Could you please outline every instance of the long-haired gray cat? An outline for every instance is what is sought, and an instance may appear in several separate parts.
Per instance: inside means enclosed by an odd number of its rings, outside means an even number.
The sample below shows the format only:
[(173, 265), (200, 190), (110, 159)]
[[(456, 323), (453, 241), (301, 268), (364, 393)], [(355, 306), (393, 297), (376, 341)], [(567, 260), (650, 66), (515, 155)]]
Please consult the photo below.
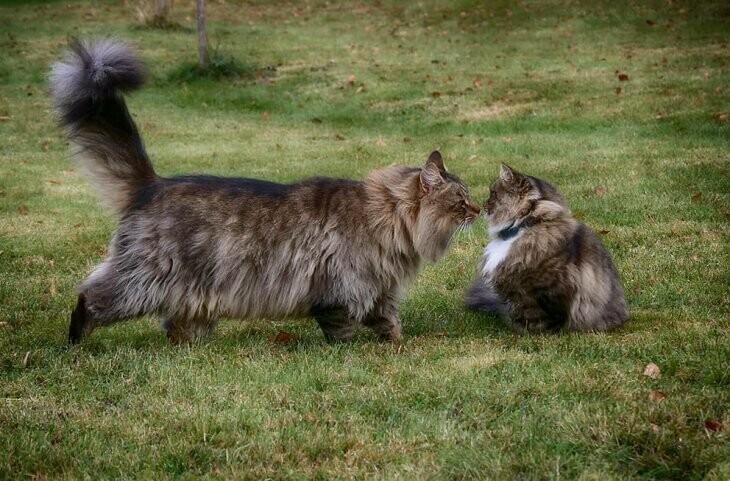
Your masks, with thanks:
[(423, 260), (436, 261), (446, 253), (456, 228), (472, 223), (481, 209), (471, 201), (464, 183), (446, 171), (440, 154), (434, 151), (423, 168), (390, 167), (372, 172), (362, 181), (316, 178), (285, 185), (261, 180), (204, 176), (160, 177), (155, 173), (122, 95), (143, 85), (145, 68), (130, 48), (123, 43), (105, 40), (90, 44), (76, 42), (66, 60), (53, 65), (51, 76), (52, 97), (76, 156), (119, 221), (106, 258), (80, 286), (77, 305), (70, 318), (69, 341), (76, 344), (94, 328), (149, 314), (160, 316), (171, 342), (187, 342), (213, 330), (219, 317), (246, 318), (276, 318), (312, 314), (329, 340), (350, 340), (359, 324), (369, 326), (384, 339), (397, 339), (402, 335), (398, 307), (403, 289), (416, 274)]
[(618, 273), (609, 254), (596, 235), (586, 226), (573, 218), (562, 196), (552, 185), (540, 179), (520, 173), (503, 164), (499, 177), (490, 187), (490, 195), (484, 206), (492, 239), (486, 247), (477, 278), (467, 294), (467, 305), (471, 308), (499, 315), (517, 330), (536, 332), (563, 329), (577, 331), (602, 331), (622, 325), (628, 317), (628, 310)]

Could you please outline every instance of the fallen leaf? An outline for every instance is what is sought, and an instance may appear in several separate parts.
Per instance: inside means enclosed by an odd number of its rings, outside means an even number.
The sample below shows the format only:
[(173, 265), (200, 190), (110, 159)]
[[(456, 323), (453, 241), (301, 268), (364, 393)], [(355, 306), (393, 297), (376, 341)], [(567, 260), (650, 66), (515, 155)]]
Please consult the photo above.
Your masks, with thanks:
[(351, 86), (355, 84), (356, 80), (357, 80), (355, 75), (350, 75), (348, 78), (348, 82)]
[(615, 89), (615, 93), (617, 94), (621, 94), (622, 90), (621, 87), (616, 87)]
[(6, 121), (10, 120), (10, 117), (8, 116), (0, 116), (0, 121)]
[(626, 74), (619, 74), (618, 77), (619, 81), (624, 82), (629, 80), (629, 76)]
[(727, 121), (728, 119), (728, 114), (726, 113), (721, 113), (717, 112), (719, 113), (714, 114), (714, 119), (719, 122), (722, 123)]
[(441, 95), (441, 93), (437, 91), (435, 91), (431, 93), (431, 96), (434, 98), (439, 98)]
[(24, 357), (22, 362), (22, 366), (23, 368), (27, 368), (29, 364), (29, 360), (31, 352), (32, 351), (27, 351)]
[(606, 194), (607, 190), (606, 188), (602, 186), (599, 186), (594, 189), (594, 191), (595, 195), (600, 196), (602, 196)]
[(708, 418), (705, 422), (705, 429), (710, 432), (721, 432), (724, 428), (724, 427), (721, 421), (712, 420)]
[(665, 393), (661, 391), (657, 390), (652, 390), (649, 394), (649, 400), (657, 403), (662, 401), (667, 397)]
[(481, 81), (478, 79), (474, 79), (473, 82), (473, 86), (478, 89), (479, 88), (481, 88)]
[(28, 207), (24, 204), (20, 204), (17, 209), (17, 212), (21, 215), (28, 215), (29, 211)]
[(274, 343), (279, 344), (284, 344), (284, 345), (292, 343), (296, 340), (296, 336), (292, 334), (283, 331), (279, 331), (276, 335), (269, 339)]
[(647, 364), (644, 370), (643, 375), (649, 377), (653, 379), (656, 379), (660, 377), (660, 368), (654, 363), (651, 363)]
[(336, 134), (335, 137), (336, 140), (340, 141), (344, 141), (345, 139), (345, 137), (340, 134)]
[(364, 91), (365, 89), (364, 85), (360, 85), (356, 90), (356, 93), (360, 93)]
[(691, 202), (695, 203), (699, 202), (702, 198), (702, 192), (697, 192), (691, 196)]
[(602, 235), (606, 235), (610, 233), (610, 230), (606, 229), (604, 229), (597, 231)]

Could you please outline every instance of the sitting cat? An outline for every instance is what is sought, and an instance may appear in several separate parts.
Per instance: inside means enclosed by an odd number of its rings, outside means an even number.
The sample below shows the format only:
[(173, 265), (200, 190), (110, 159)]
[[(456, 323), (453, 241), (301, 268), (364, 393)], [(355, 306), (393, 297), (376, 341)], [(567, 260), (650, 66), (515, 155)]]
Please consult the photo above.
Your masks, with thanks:
[(553, 186), (542, 180), (520, 173), (502, 164), (500, 176), (490, 187), (490, 195), (484, 206), (491, 240), (485, 249), (478, 276), (467, 294), (466, 304), (471, 308), (499, 315), (517, 330), (535, 332), (564, 329), (572, 331), (603, 331), (622, 325), (628, 317), (628, 310), (618, 273), (609, 254), (596, 235), (586, 226), (573, 218), (564, 199)]
[(149, 314), (161, 316), (171, 342), (187, 342), (213, 330), (218, 318), (277, 318), (312, 314), (329, 340), (350, 340), (359, 324), (368, 326), (385, 339), (397, 339), (402, 335), (398, 307), (403, 290), (425, 261), (436, 261), (446, 253), (457, 227), (472, 223), (481, 209), (470, 200), (466, 186), (445, 169), (440, 153), (433, 152), (423, 168), (390, 167), (372, 172), (364, 181), (314, 178), (291, 184), (280, 184), (261, 180), (204, 176), (159, 177), (154, 171), (122, 94), (144, 84), (143, 65), (126, 44), (106, 40), (91, 44), (75, 43), (67, 59), (52, 66), (51, 86), (55, 107), (67, 132), (75, 155), (120, 221), (105, 259), (79, 287), (78, 303), (70, 318), (69, 341), (76, 344), (94, 328)]

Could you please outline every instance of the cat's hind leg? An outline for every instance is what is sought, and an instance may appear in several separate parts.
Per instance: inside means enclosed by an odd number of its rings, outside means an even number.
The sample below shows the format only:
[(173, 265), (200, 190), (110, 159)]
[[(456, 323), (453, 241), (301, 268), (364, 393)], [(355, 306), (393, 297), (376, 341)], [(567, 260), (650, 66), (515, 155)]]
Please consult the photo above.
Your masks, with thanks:
[(167, 315), (163, 317), (162, 327), (166, 332), (167, 336), (171, 343), (175, 345), (192, 343), (200, 340), (213, 332), (217, 324), (217, 319), (208, 317), (199, 316)]
[(80, 286), (77, 304), (71, 315), (69, 328), (68, 339), (71, 344), (77, 344), (96, 327), (108, 325), (148, 313), (147, 299), (139, 295), (139, 290), (134, 288), (129, 281), (123, 278), (112, 265), (111, 261), (106, 261), (97, 268)]
[(71, 314), (71, 321), (69, 327), (68, 339), (70, 344), (77, 344), (95, 327), (95, 323), (92, 317), (86, 307), (86, 298), (83, 294), (79, 294), (76, 307)]

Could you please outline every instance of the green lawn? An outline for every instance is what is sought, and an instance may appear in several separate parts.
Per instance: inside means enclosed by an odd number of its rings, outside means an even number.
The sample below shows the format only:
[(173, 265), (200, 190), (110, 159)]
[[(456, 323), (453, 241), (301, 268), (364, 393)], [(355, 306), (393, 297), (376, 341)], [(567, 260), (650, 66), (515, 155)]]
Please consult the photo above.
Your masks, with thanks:
[[(730, 11), (727, 2), (639, 1), (403, 2), (238, 2), (208, 1), (210, 39), (222, 59), (232, 56), (243, 73), (235, 78), (197, 80), (185, 70), (197, 60), (193, 1), (174, 1), (172, 15), (179, 29), (144, 29), (135, 16), (135, 2), (2, 2), (0, 12), (0, 479), (345, 478), (420, 479), (730, 479), (730, 252), (728, 243), (730, 210)], [(576, 215), (600, 233), (621, 271), (633, 317), (622, 330), (600, 335), (518, 336), (493, 318), (466, 312), (461, 301), (487, 237), (483, 220), (459, 236), (448, 258), (424, 271), (403, 301), (404, 342), (394, 345), (380, 343), (364, 330), (351, 345), (328, 346), (313, 320), (223, 322), (215, 335), (192, 347), (171, 347), (152, 319), (97, 330), (77, 348), (67, 347), (66, 334), (76, 286), (102, 258), (115, 224), (69, 158), (66, 142), (51, 117), (45, 75), (70, 38), (110, 34), (133, 41), (151, 67), (151, 84), (128, 100), (158, 171), (164, 175), (198, 172), (289, 181), (315, 175), (361, 178), (370, 170), (387, 164), (420, 165), (435, 147), (481, 203), (501, 161), (553, 182), (561, 189)], [(641, 374), (651, 361), (661, 368), (658, 379)], [(293, 343), (275, 342), (279, 330), (295, 335)]]

